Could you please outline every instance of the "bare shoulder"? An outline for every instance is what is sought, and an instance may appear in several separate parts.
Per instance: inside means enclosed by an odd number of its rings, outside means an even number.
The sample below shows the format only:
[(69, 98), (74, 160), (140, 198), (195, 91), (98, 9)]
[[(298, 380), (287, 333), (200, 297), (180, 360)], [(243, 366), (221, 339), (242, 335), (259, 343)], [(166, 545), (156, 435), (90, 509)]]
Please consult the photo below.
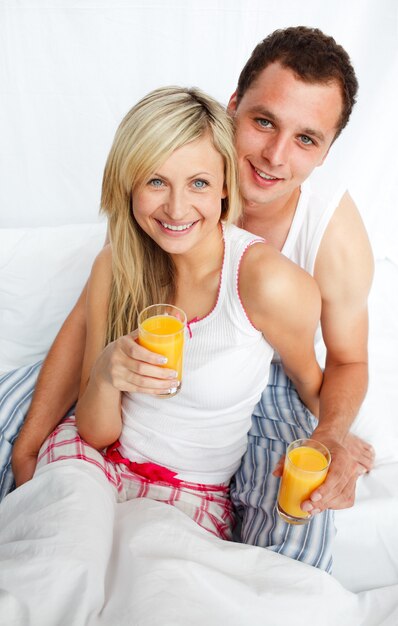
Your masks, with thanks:
[(317, 308), (317, 304), (320, 299), (318, 288), (313, 278), (306, 272), (291, 261), (270, 245), (264, 244), (257, 244), (251, 246), (246, 252), (242, 260), (239, 275), (239, 291), (242, 302), (256, 328), (262, 326), (263, 315), (273, 317), (281, 315), (285, 316), (285, 311), (290, 309), (299, 302), (303, 302), (303, 311), (307, 306)]
[(360, 214), (351, 196), (346, 192), (343, 196), (331, 219), (323, 237), (317, 256), (315, 264), (314, 275), (324, 299), (331, 297), (340, 289), (342, 297), (349, 289), (352, 295), (359, 293), (368, 293), (373, 277), (373, 255), (367, 232)]
[(112, 253), (111, 246), (108, 244), (101, 250), (95, 259), (92, 267), (88, 285), (88, 304), (94, 304), (98, 305), (101, 302), (107, 302), (109, 296), (112, 280)]
[(110, 280), (112, 275), (112, 250), (110, 244), (106, 244), (101, 250), (96, 257), (93, 263), (92, 267), (90, 280), (106, 279)]
[(107, 268), (111, 267), (112, 261), (112, 252), (111, 245), (107, 242), (97, 255), (95, 259), (92, 267), (103, 271)]

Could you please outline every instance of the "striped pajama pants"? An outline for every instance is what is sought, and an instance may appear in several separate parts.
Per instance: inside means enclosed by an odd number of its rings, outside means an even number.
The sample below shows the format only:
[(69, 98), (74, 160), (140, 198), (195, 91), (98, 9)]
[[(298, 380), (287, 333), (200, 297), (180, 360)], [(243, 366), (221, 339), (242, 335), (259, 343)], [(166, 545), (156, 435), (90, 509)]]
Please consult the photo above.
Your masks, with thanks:
[(332, 545), (335, 534), (333, 511), (327, 510), (317, 515), (306, 525), (291, 525), (281, 520), (276, 510), (276, 504), (280, 478), (273, 476), (272, 472), (281, 456), (283, 456), (289, 443), (297, 439), (310, 437), (317, 423), (316, 419), (302, 403), (292, 383), (285, 374), (280, 364), (271, 364), (269, 382), (252, 416), (252, 423), (248, 438), (248, 447), (231, 485), (231, 498), (239, 518), (238, 529), (235, 535), (235, 540), (248, 544), (267, 548), (273, 551), (322, 569), (330, 573), (332, 566)]
[(14, 480), (11, 467), (11, 456), (12, 446), (19, 432), (28, 411), (42, 363), (41, 361), (35, 364), (23, 367), (0, 376), (0, 501), (14, 486)]

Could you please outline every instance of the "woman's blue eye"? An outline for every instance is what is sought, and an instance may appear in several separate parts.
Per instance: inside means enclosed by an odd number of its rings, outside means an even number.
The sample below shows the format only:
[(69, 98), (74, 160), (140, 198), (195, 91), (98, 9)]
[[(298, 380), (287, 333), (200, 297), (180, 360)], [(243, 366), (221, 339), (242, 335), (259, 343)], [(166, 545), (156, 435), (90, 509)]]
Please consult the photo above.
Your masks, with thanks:
[(162, 180), (158, 178), (153, 178), (155, 179), (151, 179), (148, 184), (154, 187), (160, 187), (163, 185), (163, 181)]
[(199, 179), (197, 180), (195, 180), (193, 184), (196, 189), (204, 189), (207, 185), (208, 184), (206, 181)]

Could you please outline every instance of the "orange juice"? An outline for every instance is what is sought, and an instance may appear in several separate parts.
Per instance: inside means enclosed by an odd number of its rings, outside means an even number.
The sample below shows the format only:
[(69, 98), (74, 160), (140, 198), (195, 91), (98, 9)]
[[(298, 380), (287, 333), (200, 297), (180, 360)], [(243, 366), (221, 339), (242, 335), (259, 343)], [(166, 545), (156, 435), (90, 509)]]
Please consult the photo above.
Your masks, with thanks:
[[(297, 447), (293, 447), (289, 446), (286, 456), (284, 469), (279, 492), (278, 503), (278, 511), (284, 520), (293, 523), (302, 523), (310, 517), (309, 513), (302, 511), (300, 504), (308, 498), (313, 491), (325, 481), (330, 461), (330, 456), (326, 448), (322, 447), (326, 451), (325, 454), (311, 445), (302, 445)], [(286, 518), (283, 514), (287, 514)]]
[(177, 371), (177, 378), (181, 382), (182, 374), (184, 332), (184, 325), (182, 321), (170, 315), (155, 315), (140, 322), (139, 331), (139, 344), (151, 351), (167, 357), (167, 363), (163, 366)]

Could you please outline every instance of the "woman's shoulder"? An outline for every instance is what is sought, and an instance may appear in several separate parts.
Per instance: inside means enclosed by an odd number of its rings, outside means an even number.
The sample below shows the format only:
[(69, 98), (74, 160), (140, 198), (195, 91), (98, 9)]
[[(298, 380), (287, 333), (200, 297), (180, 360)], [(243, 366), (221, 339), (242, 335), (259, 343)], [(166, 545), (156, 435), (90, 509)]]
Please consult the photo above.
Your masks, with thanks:
[(103, 247), (94, 260), (93, 265), (93, 270), (97, 272), (103, 272), (111, 269), (112, 263), (112, 252), (111, 245), (108, 243)]
[(242, 260), (239, 278), (239, 287), (242, 299), (246, 301), (248, 308), (266, 309), (279, 305), (287, 306), (290, 297), (295, 297), (301, 292), (305, 298), (307, 292), (318, 291), (314, 279), (306, 272), (269, 244), (263, 245), (253, 245), (248, 248)]
[(112, 277), (112, 250), (110, 244), (106, 244), (97, 255), (93, 263), (90, 276), (89, 284), (98, 288), (98, 286), (104, 286), (109, 287)]
[(291, 272), (295, 273), (299, 268), (286, 257), (272, 246), (258, 237), (258, 241), (254, 240), (252, 245), (247, 248), (242, 259), (241, 268), (241, 279), (250, 280), (250, 284), (261, 284), (265, 286), (279, 280), (286, 275), (288, 276)]

